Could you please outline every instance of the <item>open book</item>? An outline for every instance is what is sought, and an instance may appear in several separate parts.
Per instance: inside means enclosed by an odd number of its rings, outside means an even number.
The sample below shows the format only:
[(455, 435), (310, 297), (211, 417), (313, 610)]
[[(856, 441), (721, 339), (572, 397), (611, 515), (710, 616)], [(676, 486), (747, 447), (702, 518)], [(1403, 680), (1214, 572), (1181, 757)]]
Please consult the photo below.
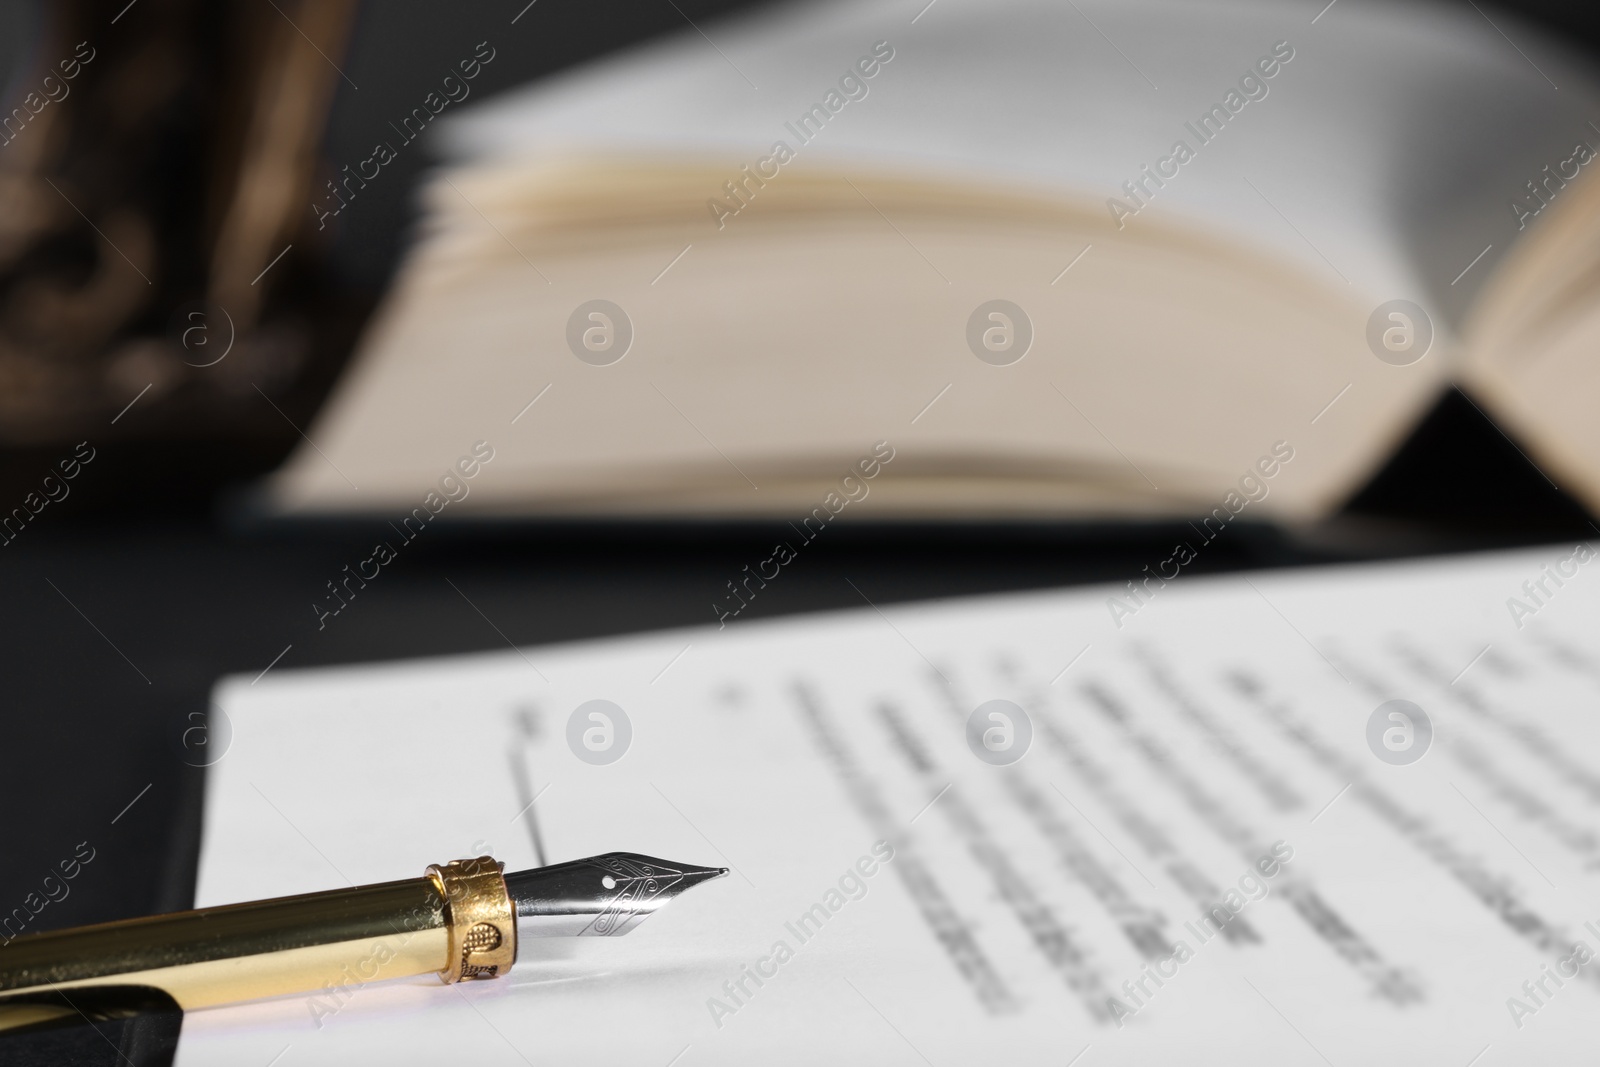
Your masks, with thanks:
[[(625, 848), (733, 869), (623, 938), (525, 939), (506, 978), (444, 987), (435, 977), (403, 978), (188, 1014), (177, 1065), (384, 1063), (729, 1064), (1456, 1064), (1592, 1064), (1599, 967), (1600, 725), (1593, 713), (1600, 655), (1590, 547), (1569, 545), (1489, 556), (1180, 582), (1119, 628), (1106, 606), (1116, 587), (912, 605), (444, 659), (235, 677), (219, 684), (211, 723), (232, 720), (231, 745), (210, 770), (197, 897), (202, 906), (418, 875), (426, 864), (490, 852), (514, 869)], [(609, 709), (604, 763), (584, 733), (597, 706)], [(1506, 609), (1541, 588), (1532, 618)]]
[(1427, 4), (1101, 0), (840, 0), (784, 5), (684, 34), (469, 109), (437, 127), (450, 164), (427, 186), (425, 230), (310, 440), (268, 485), (269, 507), (286, 515), (412, 510), (457, 457), (482, 440), (497, 457), (460, 506), (490, 515), (791, 517), (869, 495), (875, 518), (1199, 515), (1220, 506), (1288, 519), (1319, 517), (1358, 489), (1449, 384), (1461, 384), (1564, 488), (1600, 507), (1600, 363), (1583, 358), (1600, 340), (1600, 182), (1594, 179), (1600, 88), (1583, 62), (1497, 11)]

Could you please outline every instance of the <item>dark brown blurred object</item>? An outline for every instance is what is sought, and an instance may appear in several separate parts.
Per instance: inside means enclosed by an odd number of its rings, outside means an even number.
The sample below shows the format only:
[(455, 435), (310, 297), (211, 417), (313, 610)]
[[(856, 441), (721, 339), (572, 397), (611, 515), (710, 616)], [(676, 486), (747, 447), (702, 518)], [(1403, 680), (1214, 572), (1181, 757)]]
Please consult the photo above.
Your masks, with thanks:
[(279, 398), (303, 389), (312, 403), (332, 373), (310, 374), (313, 365), (342, 357), (349, 329), (321, 329), (325, 321), (353, 318), (318, 286), (319, 247), (308, 227), (316, 151), (324, 132), (356, 6), (355, 0), (276, 0), (266, 3), (171, 0), (58, 0), (21, 84), (24, 93), (0, 114), (0, 445), (47, 447), (111, 433), (138, 436), (135, 420), (113, 432), (108, 428), (132, 402), (169, 409), (156, 424), (163, 435), (274, 439), (295, 431), (256, 392)]

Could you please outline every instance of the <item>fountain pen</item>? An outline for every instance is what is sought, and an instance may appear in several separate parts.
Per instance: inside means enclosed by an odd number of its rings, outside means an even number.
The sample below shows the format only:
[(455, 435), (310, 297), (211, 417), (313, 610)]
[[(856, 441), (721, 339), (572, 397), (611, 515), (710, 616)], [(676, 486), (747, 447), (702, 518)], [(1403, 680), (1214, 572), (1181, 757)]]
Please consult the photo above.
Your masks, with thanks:
[(437, 973), (445, 983), (501, 977), (512, 968), (521, 938), (623, 935), (694, 884), (726, 874), (728, 869), (695, 867), (628, 853), (611, 853), (509, 874), (490, 856), (429, 866), (424, 877), (19, 936), (0, 949), (0, 1030), (22, 1027), (84, 1009), (78, 1000), (100, 1004), (110, 990), (150, 992), (186, 1010), (289, 994), (335, 990), (377, 980)]

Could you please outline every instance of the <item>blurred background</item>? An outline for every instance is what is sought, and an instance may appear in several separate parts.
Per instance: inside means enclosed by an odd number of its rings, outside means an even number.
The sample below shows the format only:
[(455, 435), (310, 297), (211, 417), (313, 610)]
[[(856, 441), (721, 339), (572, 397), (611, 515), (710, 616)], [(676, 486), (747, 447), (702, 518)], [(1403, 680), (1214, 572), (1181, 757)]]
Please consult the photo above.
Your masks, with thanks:
[[(0, 0), (0, 96), (8, 110), (28, 93), (39, 69), (87, 39), (94, 50), (64, 100), (49, 102), (0, 153), (0, 501), (8, 509), (85, 441), (93, 456), (69, 488), (0, 550), (0, 785), (8, 814), (0, 838), (0, 912), (31, 891), (47, 867), (79, 841), (93, 842), (95, 863), (38, 921), (41, 929), (186, 907), (192, 896), (204, 768), (225, 752), (226, 734), (207, 721), (207, 692), (222, 674), (496, 648), (706, 622), (706, 594), (772, 540), (760, 523), (634, 528), (529, 522), (447, 526), (412, 550), (340, 625), (320, 631), (306, 595), (371, 545), (366, 531), (333, 523), (261, 526), (237, 502), (298, 445), (399, 264), (417, 221), (416, 182), (430, 164), (426, 150), (408, 152), (324, 228), (303, 206), (371, 143), (371, 131), (412, 106), (417, 69), (445, 69), (523, 8), (472, 89), (479, 100), (627, 46), (758, 5), (731, 0), (536, 0), (370, 0)], [(1591, 516), (1548, 482), (1468, 399), (1448, 393), (1390, 462), (1333, 519), (1309, 528), (1240, 527), (1192, 567), (1206, 571), (1472, 550), (1592, 536)], [(790, 579), (749, 608), (757, 616), (902, 600), (1127, 578), (1172, 542), (1164, 524), (876, 527), (863, 520), (818, 544)], [(1600, 7), (1556, 0), (1506, 0), (1497, 6), (1600, 58)], [(229, 308), (230, 356), (212, 363), (222, 340), (208, 308)], [(50, 1052), (54, 1063), (107, 1054), (101, 1042)], [(146, 283), (106, 268), (110, 256), (132, 262)]]

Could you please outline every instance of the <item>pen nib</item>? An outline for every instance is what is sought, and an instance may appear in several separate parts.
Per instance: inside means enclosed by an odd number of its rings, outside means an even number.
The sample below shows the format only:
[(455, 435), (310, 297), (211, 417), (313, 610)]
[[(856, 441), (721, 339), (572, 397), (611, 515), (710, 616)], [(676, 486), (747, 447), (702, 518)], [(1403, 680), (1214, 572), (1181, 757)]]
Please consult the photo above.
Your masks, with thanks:
[(506, 875), (506, 882), (517, 911), (519, 936), (617, 936), (628, 932), (655, 911), (695, 884), (726, 875), (727, 869), (672, 863), (641, 855), (616, 852)]

